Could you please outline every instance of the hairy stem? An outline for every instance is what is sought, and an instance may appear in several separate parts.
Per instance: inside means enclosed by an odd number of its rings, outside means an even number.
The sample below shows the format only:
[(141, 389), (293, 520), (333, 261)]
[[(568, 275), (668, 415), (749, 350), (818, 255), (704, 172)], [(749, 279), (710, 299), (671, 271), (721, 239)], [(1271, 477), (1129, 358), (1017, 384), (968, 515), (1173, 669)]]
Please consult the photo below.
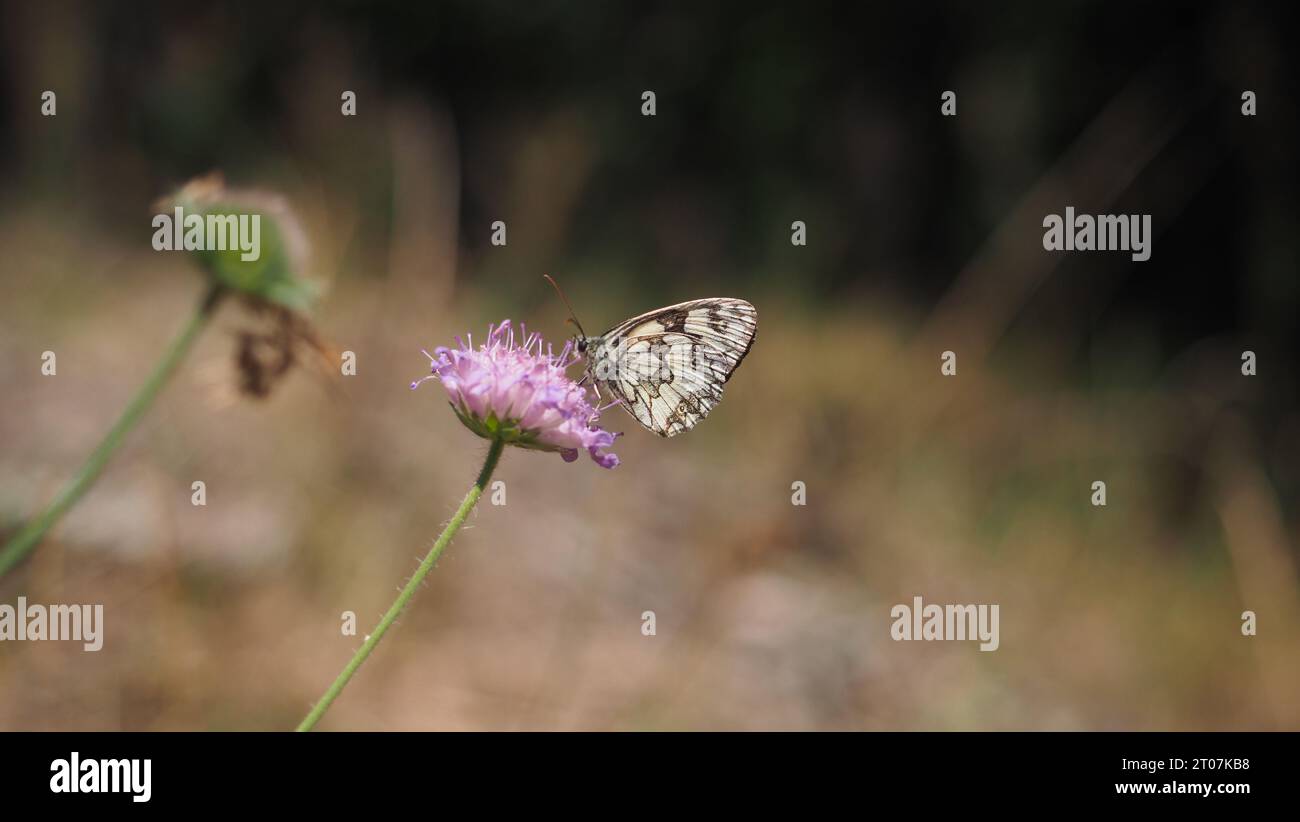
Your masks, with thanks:
[(478, 478), (414, 574), (378, 623), (311, 711), (297, 727), (298, 732), (311, 730), (346, 686), (408, 604), (453, 537), (462, 525), (482, 494), (498, 462), (505, 444), (494, 438)]

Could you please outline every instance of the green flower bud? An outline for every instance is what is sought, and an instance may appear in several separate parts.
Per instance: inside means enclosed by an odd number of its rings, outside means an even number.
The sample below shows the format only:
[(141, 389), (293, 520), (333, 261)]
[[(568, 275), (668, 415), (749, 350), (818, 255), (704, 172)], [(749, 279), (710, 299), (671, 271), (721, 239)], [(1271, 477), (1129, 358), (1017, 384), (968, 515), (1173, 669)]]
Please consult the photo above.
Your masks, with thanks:
[(214, 174), (188, 182), (167, 200), (169, 206), (180, 209), (186, 245), (205, 272), (222, 286), (255, 299), (301, 312), (309, 309), (319, 292), (317, 285), (300, 275), (306, 261), (307, 244), (300, 224), (285, 200), (280, 196), (263, 191), (227, 189), (220, 175)]

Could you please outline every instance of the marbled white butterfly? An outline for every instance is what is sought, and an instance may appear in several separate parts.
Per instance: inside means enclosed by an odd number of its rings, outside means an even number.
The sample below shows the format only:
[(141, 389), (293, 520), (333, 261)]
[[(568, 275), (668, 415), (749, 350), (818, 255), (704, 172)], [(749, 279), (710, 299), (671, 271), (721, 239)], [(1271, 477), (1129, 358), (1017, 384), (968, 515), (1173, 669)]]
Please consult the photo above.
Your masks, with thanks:
[[(737, 298), (703, 298), (665, 307), (625, 320), (599, 336), (587, 336), (569, 306), (572, 321), (579, 331), (575, 350), (586, 359), (586, 378), (591, 380), (601, 398), (613, 397), (644, 427), (661, 436), (670, 437), (693, 428), (720, 401), (724, 385), (748, 353), (756, 335), (757, 313), (753, 304)], [(547, 276), (566, 304), (570, 305), (554, 280)]]

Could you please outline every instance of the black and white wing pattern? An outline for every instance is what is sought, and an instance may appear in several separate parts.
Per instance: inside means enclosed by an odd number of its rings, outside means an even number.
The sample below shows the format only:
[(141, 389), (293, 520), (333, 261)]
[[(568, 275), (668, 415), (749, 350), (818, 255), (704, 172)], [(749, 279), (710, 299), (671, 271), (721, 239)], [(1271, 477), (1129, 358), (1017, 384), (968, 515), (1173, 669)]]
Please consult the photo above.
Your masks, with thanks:
[(661, 436), (670, 437), (693, 428), (720, 401), (724, 385), (752, 347), (757, 325), (757, 310), (747, 301), (731, 298), (705, 298), (658, 309), (622, 322), (601, 336), (587, 340), (587, 372), (603, 396), (607, 392), (620, 402), (644, 427)]

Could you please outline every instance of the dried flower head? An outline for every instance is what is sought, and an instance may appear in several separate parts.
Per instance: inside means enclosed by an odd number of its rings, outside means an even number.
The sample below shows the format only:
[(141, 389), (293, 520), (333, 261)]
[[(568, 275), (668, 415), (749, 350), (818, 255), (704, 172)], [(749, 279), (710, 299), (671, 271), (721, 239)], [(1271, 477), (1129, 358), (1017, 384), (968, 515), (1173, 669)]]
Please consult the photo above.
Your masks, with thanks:
[(569, 341), (558, 355), (536, 333), (528, 335), (521, 325), (522, 342), (517, 343), (514, 329), (507, 319), (497, 326), (489, 326), (488, 340), (476, 349), (469, 337), (465, 343), (456, 338), (457, 348), (438, 347), (430, 357), (432, 374), (412, 383), (413, 390), (427, 379), (437, 379), (447, 391), (451, 406), (464, 425), (477, 435), (529, 449), (558, 452), (566, 462), (576, 460), (580, 449), (586, 449), (597, 464), (610, 469), (620, 462), (615, 454), (599, 451), (612, 446), (616, 435), (595, 425), (600, 411), (589, 403), (586, 389), (567, 376), (566, 369), (580, 358)]

